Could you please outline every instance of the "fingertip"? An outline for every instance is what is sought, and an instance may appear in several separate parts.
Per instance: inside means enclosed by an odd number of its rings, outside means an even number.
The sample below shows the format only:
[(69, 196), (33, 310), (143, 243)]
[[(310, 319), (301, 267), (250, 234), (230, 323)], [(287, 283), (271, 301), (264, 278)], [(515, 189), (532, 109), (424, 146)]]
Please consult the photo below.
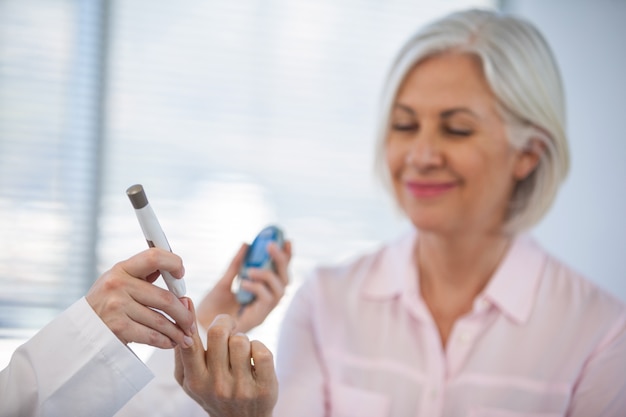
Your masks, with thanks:
[(182, 279), (185, 275), (185, 268), (182, 264), (180, 268), (180, 269), (174, 272), (172, 272), (172, 276), (177, 279)]
[(183, 345), (184, 348), (189, 348), (193, 346), (194, 345), (194, 341), (192, 337), (185, 335), (183, 337), (184, 344)]
[(286, 240), (283, 248), (288, 255), (291, 256), (293, 248), (293, 245), (291, 240)]
[(228, 329), (228, 333), (231, 334), (236, 327), (236, 320), (228, 314), (222, 313), (216, 316), (210, 326), (210, 328), (216, 328), (220, 327)]

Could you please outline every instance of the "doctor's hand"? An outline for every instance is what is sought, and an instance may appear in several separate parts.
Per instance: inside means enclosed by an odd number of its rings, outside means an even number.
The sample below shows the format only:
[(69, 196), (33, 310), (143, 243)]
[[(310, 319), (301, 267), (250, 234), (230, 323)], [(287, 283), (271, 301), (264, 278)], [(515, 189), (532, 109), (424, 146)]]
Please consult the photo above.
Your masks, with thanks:
[(256, 299), (240, 311), (240, 306), (232, 289), (232, 283), (236, 278), (243, 262), (248, 248), (248, 244), (243, 244), (233, 259), (224, 275), (204, 298), (200, 304), (197, 311), (199, 323), (206, 329), (218, 314), (227, 314), (237, 318), (236, 327), (237, 332), (246, 332), (262, 323), (269, 314), (276, 306), (285, 293), (289, 280), (288, 266), (292, 255), (292, 248), (291, 241), (285, 241), (283, 249), (274, 243), (268, 244), (268, 251), (276, 267), (276, 271), (250, 268), (248, 274), (251, 280), (241, 280), (242, 288), (254, 294)]
[[(181, 278), (184, 274), (184, 267), (180, 257), (170, 252), (156, 248), (151, 248), (115, 265), (96, 280), (86, 295), (86, 300), (102, 320), (123, 343), (137, 342), (161, 348), (172, 348), (178, 344), (187, 346), (194, 342), (191, 336), (196, 332), (195, 316), (187, 309), (188, 298), (179, 299), (170, 292), (152, 284), (160, 275), (159, 270), (169, 271), (175, 278)], [(159, 310), (167, 314), (174, 322), (160, 312), (154, 310)]]
[(189, 396), (199, 404), (213, 417), (270, 417), (278, 397), (278, 385), (274, 368), (272, 353), (260, 341), (249, 341), (245, 334), (235, 332), (236, 323), (233, 318), (227, 315), (218, 315), (208, 329), (207, 338), (207, 348), (206, 352), (198, 335), (194, 335), (194, 344), (188, 348), (177, 346), (175, 350), (175, 378)]

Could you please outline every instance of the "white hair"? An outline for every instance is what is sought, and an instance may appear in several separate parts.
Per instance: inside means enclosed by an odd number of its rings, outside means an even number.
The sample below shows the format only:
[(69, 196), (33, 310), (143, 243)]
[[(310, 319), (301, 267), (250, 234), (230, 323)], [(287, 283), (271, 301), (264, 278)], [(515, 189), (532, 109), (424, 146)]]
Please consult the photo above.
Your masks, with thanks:
[(472, 54), (480, 60), (486, 80), (497, 100), (500, 113), (507, 127), (508, 139), (514, 148), (521, 149), (529, 145), (531, 140), (539, 140), (544, 148), (537, 166), (531, 174), (517, 184), (513, 192), (506, 219), (505, 230), (512, 233), (518, 233), (536, 224), (545, 214), (553, 203), (560, 185), (565, 178), (569, 168), (569, 152), (565, 129), (565, 101), (559, 69), (550, 48), (541, 33), (530, 23), (518, 17), (485, 10), (470, 10), (453, 13), (426, 26), (410, 38), (401, 49), (392, 65), (383, 88), (380, 117), (377, 134), (376, 167), (384, 182), (389, 186), (390, 178), (384, 162), (385, 144), (388, 132), (390, 115), (399, 87), (409, 71), (426, 58), (450, 51)]

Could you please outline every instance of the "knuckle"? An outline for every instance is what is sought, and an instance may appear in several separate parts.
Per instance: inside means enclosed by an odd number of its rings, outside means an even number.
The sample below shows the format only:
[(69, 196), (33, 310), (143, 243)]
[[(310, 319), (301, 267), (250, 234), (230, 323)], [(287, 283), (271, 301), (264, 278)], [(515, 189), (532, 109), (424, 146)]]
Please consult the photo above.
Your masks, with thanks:
[(174, 302), (178, 302), (178, 300), (174, 294), (173, 294), (169, 291), (162, 289), (158, 292), (158, 296), (161, 302), (165, 305), (170, 305), (174, 303)]
[(258, 395), (257, 390), (249, 384), (243, 382), (239, 382), (236, 387), (235, 398), (240, 401), (246, 401), (255, 400)]
[(231, 348), (231, 349), (242, 350), (249, 349), (250, 343), (248, 337), (244, 334), (234, 334), (236, 335), (231, 336), (229, 340), (229, 344)]
[(146, 260), (145, 258), (146, 263), (152, 267), (155, 267), (155, 269), (159, 269), (157, 268), (156, 268), (159, 262), (160, 256), (159, 251), (154, 248), (151, 248), (146, 251)]
[(162, 343), (162, 339), (163, 337), (160, 333), (153, 329), (149, 330), (147, 335), (148, 343), (149, 344), (153, 346), (159, 345)]
[(253, 351), (255, 364), (260, 363), (273, 363), (273, 355), (271, 351), (264, 346), (264, 345), (257, 341), (252, 341), (252, 349)]
[(157, 313), (155, 317), (155, 327), (159, 329), (164, 329), (168, 327), (171, 323), (165, 316), (159, 313)]
[(207, 338), (211, 340), (220, 340), (228, 338), (230, 331), (229, 329), (221, 325), (214, 325), (209, 328), (209, 329), (207, 333)]
[(124, 265), (126, 261), (122, 261), (115, 263), (111, 269), (110, 268), (109, 273), (115, 272), (124, 271), (125, 269)]
[(108, 292), (116, 292), (123, 284), (121, 279), (119, 275), (112, 271), (105, 274), (103, 278), (104, 278), (102, 284), (103, 288)]
[(225, 381), (220, 379), (216, 381), (213, 387), (213, 391), (216, 397), (223, 399), (228, 399), (233, 398), (233, 389), (230, 384)]
[(118, 297), (110, 296), (106, 303), (106, 310), (113, 313), (124, 312), (126, 303), (121, 299)]

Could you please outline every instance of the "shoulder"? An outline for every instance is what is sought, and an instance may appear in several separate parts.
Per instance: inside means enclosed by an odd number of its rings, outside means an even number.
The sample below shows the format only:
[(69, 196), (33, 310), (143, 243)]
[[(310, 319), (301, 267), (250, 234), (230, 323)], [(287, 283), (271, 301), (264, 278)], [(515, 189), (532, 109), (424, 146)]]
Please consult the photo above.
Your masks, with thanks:
[(410, 231), (393, 240), (381, 243), (378, 247), (353, 257), (343, 262), (332, 265), (321, 265), (313, 270), (302, 285), (301, 291), (315, 293), (319, 296), (332, 298), (338, 294), (349, 293), (353, 295), (359, 294), (363, 290), (374, 292), (386, 292), (398, 287), (397, 280), (401, 278), (397, 271), (403, 268), (410, 258), (407, 254), (411, 249), (416, 236), (414, 231)]
[(544, 248), (539, 248), (545, 253), (544, 280), (543, 285), (547, 292), (558, 299), (566, 300), (571, 307), (576, 306), (580, 310), (585, 310), (587, 313), (617, 317), (626, 314), (626, 305), (615, 296), (601, 287), (591, 279), (548, 252)]
[(542, 315), (551, 317), (564, 331), (570, 330), (572, 335), (587, 336), (599, 341), (618, 330), (626, 327), (626, 304), (572, 267), (544, 249), (539, 244), (534, 243), (537, 251), (542, 251), (545, 260), (541, 276), (541, 281), (536, 296), (536, 312)]

